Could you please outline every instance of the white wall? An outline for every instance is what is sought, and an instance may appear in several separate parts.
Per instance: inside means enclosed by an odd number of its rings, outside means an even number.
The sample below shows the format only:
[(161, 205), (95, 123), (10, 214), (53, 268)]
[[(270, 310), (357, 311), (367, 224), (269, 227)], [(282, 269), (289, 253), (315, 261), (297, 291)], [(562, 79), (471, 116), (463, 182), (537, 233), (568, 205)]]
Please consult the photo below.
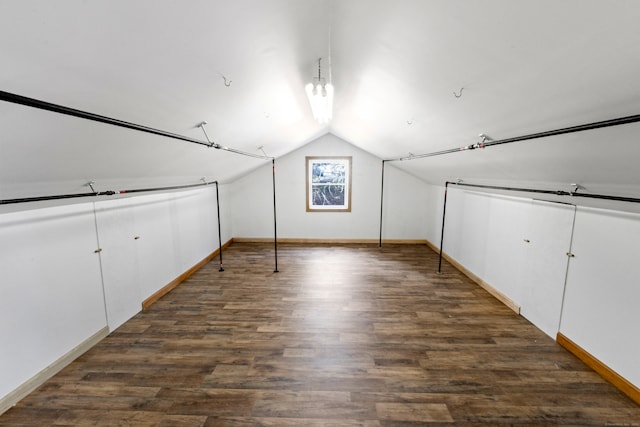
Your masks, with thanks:
[[(187, 191), (81, 203), (0, 214), (0, 270), (3, 274), (0, 292), (0, 400), (107, 325), (112, 331), (141, 309), (140, 303), (219, 247), (217, 221), (215, 187), (211, 187)], [(224, 202), (225, 186), (221, 186), (222, 243), (231, 239), (229, 205)], [(95, 254), (97, 247), (103, 251)]]
[[(287, 238), (356, 239), (377, 239), (379, 235), (382, 161), (333, 135), (328, 134), (285, 156), (276, 160), (276, 186), (278, 237)], [(385, 170), (385, 179), (383, 239), (425, 239), (427, 230), (424, 219), (427, 212), (427, 184), (387, 163)], [(306, 212), (305, 173), (305, 156), (352, 156), (352, 212)], [(273, 203), (271, 162), (232, 184), (233, 237), (254, 238), (273, 238)]]
[[(492, 196), (448, 188), (444, 247), (444, 251), (470, 270), (507, 296), (520, 306), (522, 305), (522, 290), (517, 279), (524, 255), (524, 232), (529, 201), (506, 197)], [(438, 241), (433, 243), (439, 245), (442, 217), (437, 226)], [(442, 216), (442, 208), (438, 213)]]
[(626, 213), (597, 209), (578, 207), (571, 252), (576, 256), (571, 259), (568, 273), (564, 306), (561, 325), (561, 332), (635, 385), (640, 387), (640, 342), (638, 331), (640, 316), (638, 305), (640, 301), (640, 214)]
[(98, 255), (94, 253), (97, 246), (92, 203), (0, 215), (0, 270), (2, 274), (0, 291), (0, 399), (105, 326), (106, 322)]
[[(640, 386), (640, 342), (637, 338), (637, 326), (640, 322), (637, 306), (640, 296), (640, 214), (536, 201), (530, 199), (467, 191), (449, 187), (447, 199), (444, 251), (472, 272), (522, 306), (522, 314), (552, 337), (559, 331), (636, 386)], [(444, 194), (444, 187), (432, 186), (428, 191), (429, 208), (427, 237), (439, 248)], [(565, 256), (568, 251), (576, 255), (573, 259)]]

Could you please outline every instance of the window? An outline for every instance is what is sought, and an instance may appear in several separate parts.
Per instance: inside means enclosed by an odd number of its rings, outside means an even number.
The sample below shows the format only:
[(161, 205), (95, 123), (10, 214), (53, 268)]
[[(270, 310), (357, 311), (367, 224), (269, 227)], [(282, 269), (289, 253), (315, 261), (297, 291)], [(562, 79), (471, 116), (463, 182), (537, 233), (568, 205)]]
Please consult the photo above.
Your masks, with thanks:
[(307, 212), (351, 212), (351, 157), (306, 157), (306, 208)]

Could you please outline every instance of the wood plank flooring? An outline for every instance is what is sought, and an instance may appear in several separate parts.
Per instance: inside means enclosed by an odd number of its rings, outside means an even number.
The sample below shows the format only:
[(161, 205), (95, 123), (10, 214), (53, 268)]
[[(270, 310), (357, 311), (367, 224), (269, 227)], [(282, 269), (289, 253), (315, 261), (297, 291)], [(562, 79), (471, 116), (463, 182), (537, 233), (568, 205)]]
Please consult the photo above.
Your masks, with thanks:
[(387, 245), (381, 249), (367, 245), (317, 246), (279, 245), (279, 273), (273, 273), (273, 246), (268, 244), (235, 243), (224, 252), (225, 272), (219, 272), (217, 262), (210, 263), (146, 311), (137, 315), (1, 417), (0, 426), (117, 426), (410, 426), (415, 425), (640, 426), (640, 407), (629, 399), (524, 319), (514, 313), (445, 263), (442, 274), (437, 275), (437, 255), (423, 245)]

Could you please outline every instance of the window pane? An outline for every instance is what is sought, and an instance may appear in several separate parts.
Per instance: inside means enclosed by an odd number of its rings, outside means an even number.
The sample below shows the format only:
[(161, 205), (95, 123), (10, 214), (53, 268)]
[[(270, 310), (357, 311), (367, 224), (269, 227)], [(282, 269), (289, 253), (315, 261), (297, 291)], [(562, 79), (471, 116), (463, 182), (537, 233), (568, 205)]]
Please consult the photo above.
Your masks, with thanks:
[(312, 204), (318, 206), (343, 206), (345, 203), (345, 198), (344, 185), (323, 185), (314, 184), (312, 187)]
[(344, 163), (330, 162), (313, 163), (312, 179), (312, 183), (337, 183), (344, 184), (346, 172)]

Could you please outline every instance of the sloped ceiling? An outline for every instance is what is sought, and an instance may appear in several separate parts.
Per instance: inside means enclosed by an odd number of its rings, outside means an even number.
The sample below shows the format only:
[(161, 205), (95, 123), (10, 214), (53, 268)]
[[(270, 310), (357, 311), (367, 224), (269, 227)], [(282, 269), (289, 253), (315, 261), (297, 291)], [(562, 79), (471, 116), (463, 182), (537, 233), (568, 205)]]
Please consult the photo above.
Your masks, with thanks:
[[(253, 153), (279, 157), (329, 132), (385, 160), (478, 143), (480, 133), (500, 139), (640, 113), (640, 2), (632, 0), (605, 1), (563, 0), (342, 0), (132, 0), (102, 1), (76, 0), (18, 0), (0, 2), (0, 90), (205, 140), (198, 123), (205, 121), (208, 135), (219, 144)], [(78, 191), (91, 179), (99, 188), (148, 182), (185, 184), (204, 177), (229, 182), (265, 162), (209, 148), (0, 101), (0, 194), (2, 198)], [(640, 195), (640, 175), (636, 164), (640, 156), (640, 124), (629, 125), (394, 164), (426, 181), (440, 184), (451, 179), (536, 182), (550, 185), (577, 182), (589, 187)], [(303, 87), (317, 74), (317, 58), (323, 57), (323, 75), (327, 77), (329, 58), (335, 91), (334, 120), (324, 127), (313, 120)]]

